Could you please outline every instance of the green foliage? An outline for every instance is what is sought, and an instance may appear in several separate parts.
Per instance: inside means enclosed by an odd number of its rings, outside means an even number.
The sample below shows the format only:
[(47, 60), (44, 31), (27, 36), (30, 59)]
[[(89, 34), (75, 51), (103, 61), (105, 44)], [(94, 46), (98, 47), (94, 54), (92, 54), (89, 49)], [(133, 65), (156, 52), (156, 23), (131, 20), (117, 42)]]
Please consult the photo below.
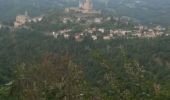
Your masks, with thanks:
[(0, 72), (1, 70), (0, 77), (1, 82), (0, 91), (0, 99), (3, 100), (74, 100), (143, 100), (169, 100), (170, 96), (169, 80), (170, 74), (169, 54), (170, 49), (169, 45), (170, 41), (170, 37), (160, 37), (152, 39), (131, 39), (119, 38), (108, 41), (101, 40), (93, 41), (88, 38), (81, 42), (77, 42), (72, 39), (66, 40), (62, 38), (55, 39), (49, 36), (45, 36), (38, 28), (35, 30), (20, 29), (13, 32), (7, 29), (4, 29), (0, 31), (0, 51)]

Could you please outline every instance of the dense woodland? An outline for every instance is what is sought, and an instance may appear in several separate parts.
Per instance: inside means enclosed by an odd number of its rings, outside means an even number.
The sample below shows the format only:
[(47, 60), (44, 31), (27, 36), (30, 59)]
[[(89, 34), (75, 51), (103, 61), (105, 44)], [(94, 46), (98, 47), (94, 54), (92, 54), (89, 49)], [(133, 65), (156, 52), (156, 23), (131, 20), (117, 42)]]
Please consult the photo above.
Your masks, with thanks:
[(143, 39), (137, 38), (133, 39), (119, 38), (107, 41), (101, 40), (94, 41), (88, 37), (81, 42), (77, 42), (73, 39), (64, 39), (62, 38), (56, 39), (50, 36), (46, 36), (42, 31), (37, 30), (42, 28), (39, 25), (35, 30), (25, 29), (11, 30), (7, 28), (0, 29), (0, 100), (114, 100), (169, 100), (170, 98), (170, 49), (170, 37), (160, 37), (148, 39)]

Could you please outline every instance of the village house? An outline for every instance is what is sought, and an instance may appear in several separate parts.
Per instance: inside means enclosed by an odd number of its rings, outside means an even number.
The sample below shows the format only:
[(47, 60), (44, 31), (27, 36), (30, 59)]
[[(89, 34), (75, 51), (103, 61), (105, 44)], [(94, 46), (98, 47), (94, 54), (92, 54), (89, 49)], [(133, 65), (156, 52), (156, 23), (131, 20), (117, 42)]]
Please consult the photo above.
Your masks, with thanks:
[(59, 35), (59, 33), (53, 32), (52, 33), (55, 39), (56, 38), (57, 39)]
[(137, 37), (141, 37), (143, 35), (140, 33), (135, 33), (133, 34), (132, 35), (132, 36)]
[(96, 28), (92, 28), (92, 31), (95, 32), (98, 30)]
[(27, 21), (29, 22), (33, 22), (36, 23), (42, 21), (43, 19), (43, 17), (39, 16), (41, 17), (37, 17), (31, 18)]
[(94, 22), (98, 24), (102, 23), (103, 18), (96, 18), (95, 17)]
[(103, 40), (110, 40), (112, 38), (109, 36), (103, 36)]
[(106, 20), (106, 21), (110, 21), (111, 19), (111, 17), (107, 17)]
[(96, 35), (93, 35), (91, 36), (93, 40), (97, 40), (98, 39)]
[(66, 24), (69, 22), (73, 22), (73, 20), (72, 19), (68, 17), (64, 17), (62, 20), (63, 23)]
[(89, 29), (88, 32), (88, 33), (92, 34), (93, 32), (94, 31)]
[(73, 31), (70, 29), (63, 29), (65, 30), (60, 30), (59, 33), (62, 34), (67, 33)]
[(113, 34), (111, 33), (108, 35), (111, 37), (113, 37)]
[(80, 36), (84, 36), (84, 33), (80, 33)]
[(83, 40), (82, 37), (78, 34), (79, 35), (75, 35), (74, 37), (76, 41), (81, 42)]
[(165, 36), (170, 36), (170, 34), (165, 34)]
[(76, 21), (79, 22), (81, 21), (81, 18), (79, 16)]
[(163, 31), (167, 29), (161, 27), (160, 25), (157, 26), (153, 29), (157, 31)]
[(98, 31), (102, 33), (106, 32), (105, 31), (105, 29), (103, 28), (99, 28)]
[(70, 35), (68, 34), (64, 34), (64, 38), (67, 39), (69, 39)]

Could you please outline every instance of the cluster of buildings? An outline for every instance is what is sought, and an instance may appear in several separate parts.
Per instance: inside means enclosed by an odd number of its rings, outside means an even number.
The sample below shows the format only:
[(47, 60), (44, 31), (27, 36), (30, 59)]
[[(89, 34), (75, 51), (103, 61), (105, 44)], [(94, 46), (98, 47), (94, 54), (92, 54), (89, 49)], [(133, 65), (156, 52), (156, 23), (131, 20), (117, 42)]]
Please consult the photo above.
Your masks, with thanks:
[(135, 26), (135, 29), (137, 30), (134, 30), (132, 36), (140, 37), (153, 38), (159, 36), (164, 35), (164, 32), (166, 29), (158, 25), (159, 26), (152, 27), (148, 27), (141, 25), (137, 26)]
[(109, 40), (114, 39), (118, 37), (123, 37), (132, 38), (136, 37), (141, 38), (152, 38), (163, 35), (165, 30), (165, 28), (163, 28), (160, 26), (153, 27), (148, 28), (148, 27), (141, 25), (137, 25), (139, 26), (135, 26), (133, 30), (117, 29), (109, 29), (93, 27), (94, 28), (88, 28), (81, 31), (83, 32), (71, 34), (72, 33), (72, 29), (68, 29), (60, 30), (56, 32), (51, 32), (50, 34), (54, 36), (54, 38), (58, 39), (60, 35), (61, 36), (66, 39), (73, 38), (77, 41), (82, 41), (85, 37), (89, 37), (93, 40), (99, 40), (97, 39), (101, 40), (101, 39), (105, 40)]
[[(70, 35), (69, 32), (73, 31), (70, 29), (63, 29), (65, 30), (61, 30), (57, 32), (54, 32), (53, 30), (52, 34), (54, 37), (55, 38), (59, 38), (57, 37), (62, 36), (66, 39), (69, 39)], [(49, 35), (50, 35), (50, 34), (49, 33)]]
[(67, 17), (63, 17), (62, 16), (61, 21), (63, 24), (68, 24), (70, 22), (74, 23), (78, 23), (79, 25), (79, 23), (86, 24), (100, 24), (104, 22), (105, 22), (103, 18), (100, 17), (92, 18), (78, 17), (75, 19), (74, 19)]
[[(128, 28), (129, 19), (124, 19), (126, 18), (121, 19), (121, 18), (107, 16), (103, 17), (102, 16), (88, 17), (75, 17), (73, 18), (68, 16), (66, 17), (61, 17), (60, 20), (62, 23), (63, 24), (67, 24), (68, 22), (77, 23), (77, 25), (85, 25), (83, 24), (88, 23), (87, 25), (88, 27), (84, 29), (80, 30), (82, 31), (78, 33), (73, 33), (73, 28), (72, 30), (70, 25), (70, 29), (58, 30), (60, 31), (55, 32), (51, 32), (51, 33), (55, 38), (59, 38), (61, 36), (65, 38), (66, 39), (73, 38), (77, 41), (81, 41), (82, 40), (86, 37), (90, 37), (93, 40), (103, 39), (104, 40), (110, 40), (119, 37), (123, 37), (132, 38), (136, 37), (141, 38), (153, 38), (159, 36), (164, 35), (164, 32), (166, 29), (160, 26), (149, 27), (142, 25), (137, 24), (135, 25), (134, 23), (133, 27)], [(120, 23), (125, 25), (125, 27), (123, 28), (120, 27), (116, 28), (111, 28), (105, 27), (106, 24), (110, 22), (114, 24), (115, 23)]]
[[(132, 28), (120, 28), (122, 27), (116, 28), (107, 28), (102, 26), (105, 26), (105, 23), (110, 22), (114, 20), (115, 21), (111, 23), (122, 23), (128, 25), (129, 21), (129, 18), (124, 18), (112, 17), (104, 16), (106, 17), (100, 16), (89, 16), (89, 14), (92, 15), (100, 14), (100, 11), (97, 11), (93, 9), (93, 5), (91, 1), (92, 0), (83, 0), (83, 2), (79, 2), (79, 7), (66, 8), (65, 11), (66, 12), (76, 12), (76, 14), (78, 13), (81, 15), (76, 16), (75, 15), (73, 19), (71, 16), (61, 16), (60, 20), (62, 24), (68, 24), (68, 22), (70, 22), (80, 24), (87, 24), (88, 26), (85, 30), (84, 28), (78, 33), (74, 33), (73, 29), (71, 27), (73, 26), (70, 26), (70, 29), (68, 29), (68, 28), (57, 31), (48, 32), (47, 34), (50, 35), (54, 36), (56, 39), (60, 37), (64, 37), (62, 38), (67, 39), (73, 38), (77, 41), (82, 41), (85, 37), (89, 37), (93, 40), (103, 39), (104, 40), (109, 40), (113, 39), (117, 37), (127, 37), (131, 38), (135, 37), (144, 38), (151, 38), (163, 35), (166, 29), (161, 27), (161, 26), (152, 27), (148, 27), (141, 25), (134, 25), (134, 27)], [(17, 28), (24, 25), (24, 24), (32, 22), (38, 22), (42, 21), (43, 17), (42, 16), (38, 17), (30, 18), (26, 12), (24, 15), (19, 15), (16, 17), (16, 21), (14, 23), (14, 27)], [(0, 27), (1, 29), (1, 24)]]
[(107, 17), (106, 19), (102, 17), (88, 17), (76, 16), (76, 18), (66, 17), (61, 17), (61, 19), (59, 20), (61, 20), (63, 24), (67, 24), (68, 22), (79, 23), (83, 22), (83, 24), (100, 24), (105, 22), (110, 21), (111, 17)]
[(42, 21), (43, 17), (42, 16), (38, 17), (34, 17), (34, 18), (29, 17), (27, 12), (26, 11), (24, 15), (20, 15), (16, 16), (16, 19), (14, 23), (14, 28), (17, 28), (22, 26), (27, 23), (34, 22), (36, 22), (34, 23)]

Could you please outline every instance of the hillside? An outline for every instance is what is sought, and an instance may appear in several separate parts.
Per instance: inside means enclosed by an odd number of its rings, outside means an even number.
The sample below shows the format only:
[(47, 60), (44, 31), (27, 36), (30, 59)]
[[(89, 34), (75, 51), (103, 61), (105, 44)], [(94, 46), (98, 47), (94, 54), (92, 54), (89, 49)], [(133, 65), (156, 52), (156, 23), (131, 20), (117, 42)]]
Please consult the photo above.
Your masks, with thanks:
[[(169, 53), (170, 49), (169, 45), (170, 41), (170, 37), (159, 37), (151, 39), (144, 38), (144, 39), (137, 38), (133, 39), (119, 38), (111, 40), (98, 40), (94, 41), (89, 38), (87, 38), (80, 42), (78, 42), (71, 38), (69, 39), (60, 38), (56, 39), (50, 36), (46, 36), (40, 29), (44, 27), (39, 26), (36, 28), (31, 30), (22, 28), (11, 32), (9, 29), (1, 29), (0, 34), (0, 48), (4, 48), (0, 50), (0, 84), (1, 82), (0, 91), (0, 99), (3, 100), (52, 100), (81, 100), (111, 100), (116, 99), (121, 100), (148, 100), (152, 99), (157, 100), (169, 100), (170, 96), (169, 75), (170, 77), (169, 59)], [(56, 24), (52, 27), (58, 27)]]
[[(93, 1), (95, 5), (96, 9), (100, 9), (104, 11), (109, 11), (111, 15), (112, 14), (113, 14), (117, 16), (127, 16), (138, 19), (139, 20), (146, 23), (155, 23), (162, 24), (166, 25), (170, 23), (168, 19), (170, 11), (169, 12), (170, 6), (169, 8), (170, 2), (169, 0), (125, 0), (93, 0)], [(60, 10), (65, 7), (76, 6), (78, 5), (78, 1), (74, 0), (50, 0), (50, 2), (47, 0), (28, 0), (23, 2), (23, 0), (1, 0), (0, 3), (0, 18), (1, 20), (5, 20), (10, 19), (10, 20), (14, 19), (16, 15), (20, 13), (25, 13), (23, 12), (27, 11), (31, 14), (29, 15), (38, 15), (45, 14), (51, 11), (55, 11), (60, 9)], [(11, 11), (11, 7), (13, 8)]]
[(114, 13), (120, 15), (128, 16), (139, 19), (140, 20), (147, 22), (159, 23), (164, 24), (169, 24), (169, 21), (167, 20), (170, 12), (169, 10), (170, 8), (170, 1), (168, 0), (129, 0), (131, 1), (127, 0), (107, 0), (106, 6), (103, 8), (105, 8)]
[[(103, 13), (94, 13), (94, 9), (86, 10), (92, 7), (91, 6), (90, 2), (84, 2), (80, 8), (69, 8), (68, 11), (63, 11), (65, 7), (78, 6), (78, 0), (49, 0), (19, 0), (0, 0), (0, 100), (170, 100), (170, 36), (169, 7), (170, 1), (166, 0), (162, 1), (158, 0), (94, 0), (96, 12), (100, 9)], [(28, 14), (15, 16), (19, 14), (22, 14), (28, 10)], [(16, 20), (13, 26), (13, 24), (16, 16)]]

